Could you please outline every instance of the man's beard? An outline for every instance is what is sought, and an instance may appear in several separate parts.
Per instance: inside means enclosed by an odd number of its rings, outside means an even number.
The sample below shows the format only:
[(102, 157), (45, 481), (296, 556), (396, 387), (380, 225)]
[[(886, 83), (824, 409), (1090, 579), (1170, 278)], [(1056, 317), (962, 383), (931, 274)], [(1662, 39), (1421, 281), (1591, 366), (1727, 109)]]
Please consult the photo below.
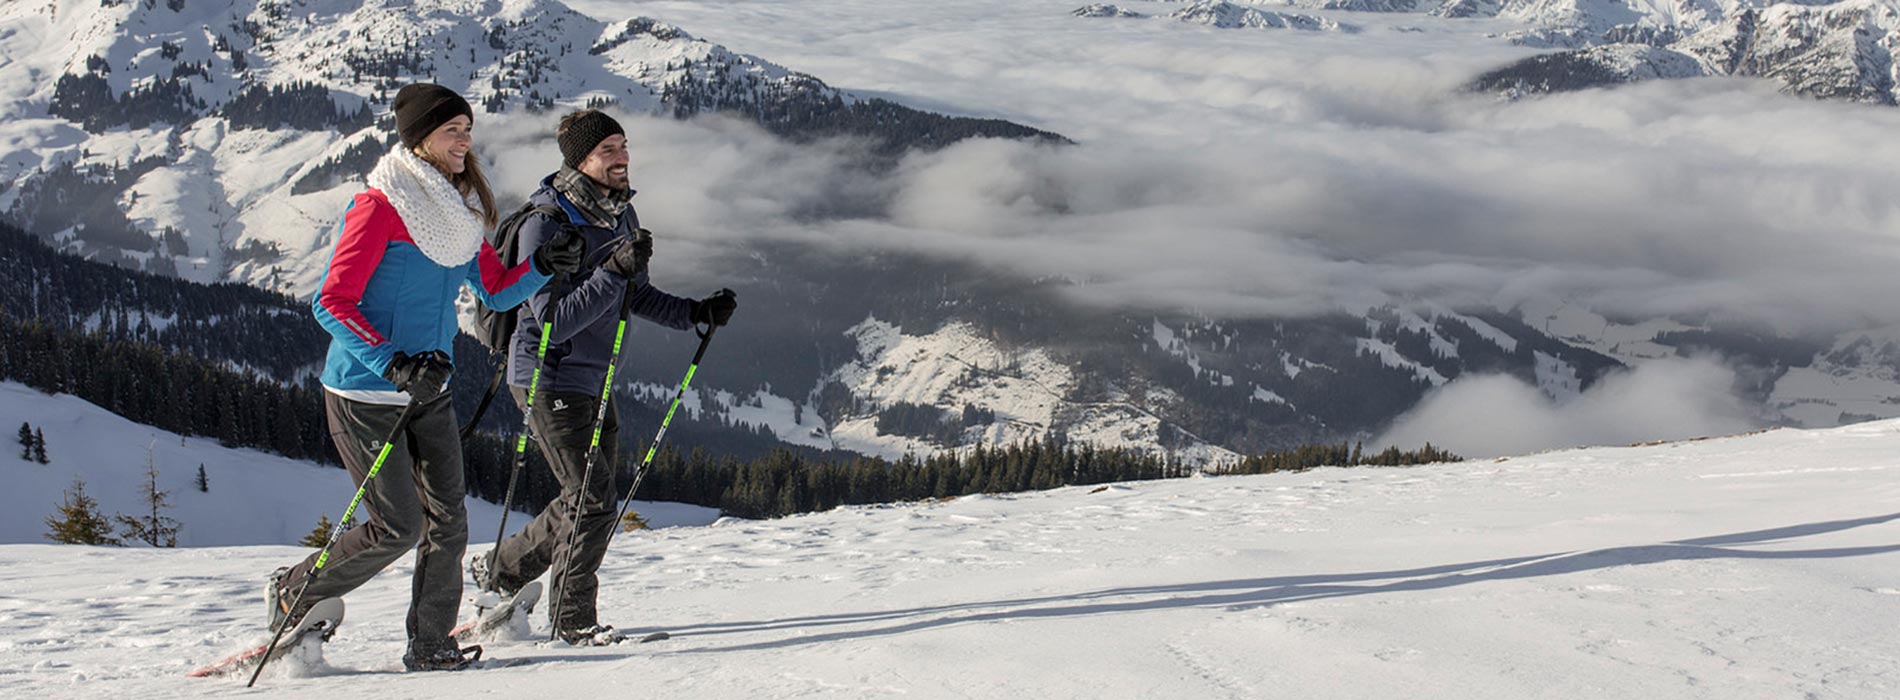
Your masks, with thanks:
[(624, 168), (610, 169), (604, 173), (605, 177), (601, 184), (616, 190), (625, 190), (629, 188), (630, 184), (628, 176), (628, 170)]

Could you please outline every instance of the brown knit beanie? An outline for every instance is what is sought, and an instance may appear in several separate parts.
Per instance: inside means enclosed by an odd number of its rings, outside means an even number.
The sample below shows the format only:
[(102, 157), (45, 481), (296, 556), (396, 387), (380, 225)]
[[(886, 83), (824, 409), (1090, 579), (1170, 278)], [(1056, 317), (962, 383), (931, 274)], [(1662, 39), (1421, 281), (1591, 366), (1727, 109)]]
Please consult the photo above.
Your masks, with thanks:
[(556, 138), (563, 157), (563, 164), (570, 168), (576, 168), (600, 142), (613, 135), (625, 135), (624, 129), (615, 119), (597, 110), (586, 110), (569, 115), (564, 119)]

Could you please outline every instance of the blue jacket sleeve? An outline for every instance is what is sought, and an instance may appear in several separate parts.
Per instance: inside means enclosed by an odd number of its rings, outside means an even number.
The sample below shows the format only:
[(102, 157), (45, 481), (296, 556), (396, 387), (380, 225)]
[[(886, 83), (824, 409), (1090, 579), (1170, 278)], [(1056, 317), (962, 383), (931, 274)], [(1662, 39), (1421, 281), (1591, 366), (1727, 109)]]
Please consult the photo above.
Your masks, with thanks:
[(633, 313), (654, 323), (679, 330), (693, 328), (691, 317), (692, 300), (675, 296), (650, 285), (647, 281), (647, 275), (643, 272), (632, 281), (635, 285), (630, 302)]
[[(544, 327), (551, 322), (554, 330), (548, 341), (557, 344), (565, 342), (603, 316), (616, 314), (627, 281), (615, 274), (595, 268), (575, 284), (570, 277), (543, 287), (529, 299), (526, 308), (536, 322)], [(519, 234), (519, 248), (526, 258), (558, 230), (558, 224), (545, 215), (534, 215), (522, 224)]]

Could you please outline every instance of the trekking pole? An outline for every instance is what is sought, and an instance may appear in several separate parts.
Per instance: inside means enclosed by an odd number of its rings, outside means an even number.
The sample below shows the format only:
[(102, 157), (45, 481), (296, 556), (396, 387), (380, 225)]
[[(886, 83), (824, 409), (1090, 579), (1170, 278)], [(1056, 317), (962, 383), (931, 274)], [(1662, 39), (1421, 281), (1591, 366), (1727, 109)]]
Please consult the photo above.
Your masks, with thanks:
[[(328, 560), (330, 551), (349, 523), (355, 510), (363, 500), (368, 486), (377, 475), (406, 427), (410, 415), (419, 404), (412, 398), (404, 407), (361, 484), (341, 517), (333, 527), (326, 541), (289, 608), (293, 612), (297, 610), (311, 585), (321, 574)], [(279, 621), (263, 656), (246, 686), (253, 687), (281, 640), (282, 634), (294, 615), (286, 615)]]
[(644, 476), (652, 462), (667, 431), (670, 421), (679, 405), (709, 345), (716, 326), (709, 326), (706, 332), (699, 334), (701, 341), (683, 380), (676, 392), (654, 440), (635, 474), (632, 482), (619, 508), (615, 528), (609, 533), (608, 544), (620, 528), (618, 524), (622, 522), (637, 490)]
[(571, 562), (577, 541), (595, 455), (599, 452), (600, 437), (605, 418), (611, 404), (613, 381), (628, 320), (632, 307), (633, 292), (629, 288), (623, 295), (618, 323), (595, 417), (591, 440), (584, 460), (583, 477), (575, 499), (573, 521), (566, 544), (559, 557), (553, 578), (550, 642), (558, 637), (567, 569)]
[[(526, 395), (522, 425), (516, 442), (514, 456), (494, 545), (489, 552), (488, 574), (486, 581), (478, 582), (483, 591), (492, 592), (496, 590), (494, 583), (499, 574), (497, 565), (500, 545), (506, 532), (505, 528), (514, 495), (526, 461), (526, 452), (539, 378), (545, 366), (546, 351), (553, 328), (552, 318), (541, 327), (541, 334), (537, 344), (536, 363)], [(551, 310), (557, 308), (562, 300), (557, 298), (548, 306)], [(504, 361), (503, 372), (507, 368)]]

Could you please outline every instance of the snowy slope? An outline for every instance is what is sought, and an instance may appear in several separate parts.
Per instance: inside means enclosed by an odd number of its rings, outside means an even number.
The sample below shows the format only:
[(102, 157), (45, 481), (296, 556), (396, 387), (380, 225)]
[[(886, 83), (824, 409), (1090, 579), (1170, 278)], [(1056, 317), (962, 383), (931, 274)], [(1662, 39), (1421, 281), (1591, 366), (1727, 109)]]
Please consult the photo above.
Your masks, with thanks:
[(1776, 383), (1770, 402), (1773, 407), (1806, 425), (1827, 425), (1879, 418), (1900, 417), (1900, 329), (1884, 328), (1847, 334), (1833, 346), (1818, 354), (1811, 366), (1792, 369)]
[[(833, 446), (895, 459), (907, 453), (926, 455), (948, 448), (958, 450), (1041, 439), (1051, 433), (1098, 446), (1156, 450), (1164, 422), (1151, 411), (1130, 401), (1076, 402), (1076, 371), (1039, 348), (1012, 350), (984, 337), (968, 324), (954, 323), (927, 333), (906, 333), (898, 326), (871, 317), (851, 330), (858, 343), (858, 357), (833, 371), (825, 381), (844, 387), (858, 404), (829, 428)], [(969, 406), (995, 413), (995, 420), (983, 426), (966, 427), (954, 445), (942, 445), (903, 435), (879, 434), (875, 413), (900, 402), (941, 408), (954, 414)], [(1234, 461), (1238, 454), (1192, 437), (1185, 446), (1173, 451), (1175, 458), (1199, 466)]]
[[(1900, 424), (1885, 422), (1823, 431), (1793, 431), (1405, 469), (1321, 469), (1299, 474), (1162, 481), (905, 506), (852, 508), (768, 522), (727, 521), (618, 537), (604, 567), (602, 598), (607, 619), (632, 630), (670, 629), (673, 640), (647, 645), (578, 650), (515, 640), (489, 642), (489, 657), (531, 657), (530, 665), (458, 674), (394, 674), (401, 645), (409, 559), (348, 597), (351, 616), (317, 668), (282, 665), (261, 682), (272, 698), (571, 697), (610, 688), (627, 697), (760, 698), (818, 697), (1295, 698), (1888, 698), (1900, 691), (1900, 589), (1891, 573), (1900, 565), (1900, 492), (1892, 456), (1900, 451)], [(259, 576), (300, 551), (280, 546), (159, 551), (7, 544), (0, 552), (0, 691), (13, 698), (193, 697), (239, 692), (239, 681), (184, 679), (182, 672), (260, 634)]]
[[(87, 495), (96, 500), (103, 515), (148, 513), (141, 494), (147, 475), (148, 447), (159, 472), (159, 490), (167, 491), (171, 507), (162, 513), (183, 523), (178, 542), (181, 547), (296, 543), (317, 525), (321, 517), (338, 518), (356, 489), (343, 468), (289, 459), (257, 450), (224, 448), (211, 439), (178, 435), (128, 421), (70, 395), (49, 396), (14, 382), (0, 382), (0, 421), (12, 435), (23, 421), (44, 432), (50, 464), (44, 465), (21, 459), (17, 443), (10, 441), (0, 456), (0, 471), (9, 487), (0, 495), (0, 544), (45, 542), (46, 518), (55, 512), (74, 477), (83, 478)], [(636, 503), (634, 507), (656, 527), (710, 522), (717, 512), (686, 505)], [(501, 513), (499, 506), (470, 497), (466, 502), (475, 542), (491, 540)], [(509, 531), (519, 530), (531, 517), (518, 512), (509, 516)], [(201, 493), (194, 486), (199, 465), (205, 468), (209, 490)]]

